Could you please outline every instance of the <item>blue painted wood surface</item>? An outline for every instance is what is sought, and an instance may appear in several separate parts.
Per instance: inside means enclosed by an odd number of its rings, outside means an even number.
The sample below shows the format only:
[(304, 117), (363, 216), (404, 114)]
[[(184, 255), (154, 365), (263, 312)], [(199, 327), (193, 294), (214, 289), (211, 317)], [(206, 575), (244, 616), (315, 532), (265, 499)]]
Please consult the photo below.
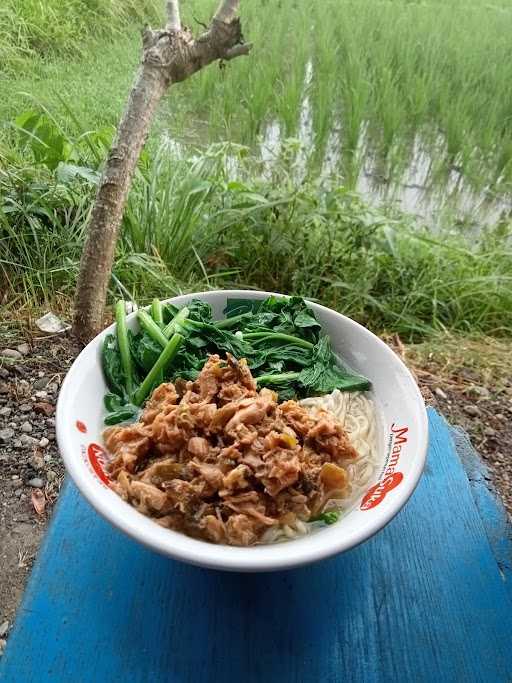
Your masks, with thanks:
[(510, 537), (495, 499), (473, 489), (457, 455), (446, 422), (430, 410), (430, 447), (425, 475), (409, 504), (380, 534), (354, 550), (330, 560), (298, 570), (268, 574), (231, 574), (198, 569), (163, 558), (129, 540), (98, 517), (70, 483), (66, 487), (41, 551), (0, 666), (1, 683), (122, 682), (219, 683), (258, 682), (313, 683), (412, 681), (505, 683), (512, 680), (512, 602), (510, 582)]

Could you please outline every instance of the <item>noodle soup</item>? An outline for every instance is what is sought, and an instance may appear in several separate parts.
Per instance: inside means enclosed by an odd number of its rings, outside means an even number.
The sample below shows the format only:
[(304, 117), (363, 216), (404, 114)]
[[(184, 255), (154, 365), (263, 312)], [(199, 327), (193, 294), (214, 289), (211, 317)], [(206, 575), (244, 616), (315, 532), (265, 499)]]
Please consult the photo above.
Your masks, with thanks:
[[(280, 294), (237, 290), (204, 292), (177, 297), (161, 303), (165, 335), (170, 315), (182, 316), (183, 306), (195, 311), (188, 332), (203, 334), (204, 343), (183, 347), (184, 355), (177, 354), (169, 373), (169, 353), (177, 349), (174, 341), (167, 350), (162, 335), (156, 334), (165, 354), (153, 369), (158, 348), (142, 336), (142, 316), (133, 313), (125, 320), (130, 344), (123, 347), (137, 353), (131, 360), (137, 363), (132, 392), (126, 400), (124, 391), (117, 392), (120, 364), (113, 341), (120, 329), (112, 324), (82, 351), (62, 385), (57, 411), (57, 438), (67, 469), (83, 495), (109, 522), (136, 540), (168, 556), (205, 567), (237, 571), (271, 571), (300, 566), (351, 549), (383, 528), (399, 511), (411, 495), (421, 475), (425, 459), (428, 433), (425, 406), (412, 376), (401, 360), (370, 331), (339, 313), (309, 301), (297, 314), (291, 310), (298, 302), (291, 300), (283, 314)], [(332, 419), (339, 422), (345, 434), (341, 450), (353, 455), (316, 460), (318, 466), (337, 464), (344, 470), (341, 495), (333, 486), (325, 498), (321, 489), (318, 498), (302, 480), (290, 485), (285, 498), (295, 505), (294, 487), (308, 498), (309, 515), (295, 508), (300, 524), (274, 509), (270, 499), (264, 512), (257, 507), (250, 511), (265, 525), (273, 517), (282, 528), (281, 536), (262, 543), (261, 536), (244, 539), (250, 547), (237, 547), (228, 541), (203, 538), (174, 528), (164, 508), (192, 483), (198, 465), (183, 476), (181, 468), (186, 462), (159, 462), (158, 449), (167, 449), (169, 440), (160, 438), (158, 429), (140, 437), (153, 439), (153, 446), (131, 473), (121, 474), (120, 491), (114, 490), (113, 452), (103, 438), (105, 426), (137, 421), (148, 409), (157, 381), (176, 384), (178, 377), (193, 381), (207, 358), (227, 337), (233, 349), (242, 342), (234, 357), (247, 358), (257, 384), (257, 395), (241, 398), (244, 409), (254, 402), (257, 409), (266, 405), (267, 418), (288, 421), (290, 408), (311, 417), (313, 429), (323, 420), (315, 420), (308, 411), (320, 411), (331, 404)], [(246, 310), (227, 310), (233, 298), (248, 306), (260, 307), (268, 299), (282, 309), (255, 326)], [(231, 516), (241, 523), (240, 511), (255, 497), (240, 491), (227, 501), (239, 510), (220, 517), (232, 533)], [(307, 433), (297, 439), (308, 460), (310, 447), (321, 457), (326, 444), (310, 442)], [(234, 463), (226, 462), (226, 484), (234, 484), (241, 472)], [(189, 509), (194, 522), (210, 512), (201, 503)], [(201, 311), (195, 300), (211, 305), (211, 319), (201, 323)], [(192, 449), (200, 455), (203, 443), (199, 433), (190, 436)], [(239, 400), (221, 392), (213, 401), (221, 411), (226, 400)], [(352, 396), (330, 401), (335, 388)], [(264, 486), (267, 473), (259, 471), (257, 460), (250, 459)], [(373, 424), (362, 423), (367, 409), (373, 410)], [(290, 432), (284, 430), (286, 445), (294, 447)], [(326, 351), (324, 336), (328, 336), (334, 354)], [(137, 498), (135, 506), (125, 499), (123, 493)], [(322, 529), (316, 519), (320, 510), (325, 522)], [(221, 501), (210, 497), (204, 503), (215, 506)], [(290, 537), (297, 539), (291, 543), (271, 542)], [(261, 496), (262, 490), (255, 481), (252, 489)], [(156, 307), (154, 323), (162, 324)], [(277, 401), (264, 388), (279, 394)], [(172, 404), (171, 396), (157, 398)], [(276, 487), (269, 481), (271, 498)], [(174, 320), (171, 327), (181, 335)], [(287, 329), (291, 319), (296, 329)], [(333, 380), (342, 386), (327, 386)], [(373, 459), (372, 441), (377, 452)]]

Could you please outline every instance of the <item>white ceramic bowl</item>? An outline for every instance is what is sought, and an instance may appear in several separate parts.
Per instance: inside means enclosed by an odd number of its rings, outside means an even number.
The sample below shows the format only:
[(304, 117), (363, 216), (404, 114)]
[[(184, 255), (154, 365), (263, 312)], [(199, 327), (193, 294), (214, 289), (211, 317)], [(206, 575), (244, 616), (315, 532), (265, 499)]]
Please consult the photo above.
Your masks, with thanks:
[[(211, 568), (236, 571), (259, 571), (280, 570), (316, 561), (352, 548), (382, 529), (399, 511), (411, 495), (421, 475), (426, 455), (428, 437), (427, 420), (423, 399), (409, 371), (393, 351), (367, 329), (348, 318), (321, 305), (309, 303), (329, 336), (334, 350), (354, 370), (366, 375), (372, 382), (372, 397), (376, 404), (379, 419), (378, 432), (379, 447), (383, 464), (367, 492), (353, 510), (333, 525), (307, 536), (284, 543), (243, 548), (212, 544), (163, 528), (131, 507), (109, 488), (104, 466), (108, 456), (102, 446), (103, 414), (103, 396), (106, 390), (100, 362), (101, 343), (106, 334), (113, 331), (113, 325), (103, 331), (80, 353), (63, 382), (57, 408), (57, 437), (61, 453), (69, 473), (84, 496), (96, 510), (116, 527), (152, 549), (176, 559)], [(170, 300), (173, 304), (182, 305), (192, 298), (200, 298), (211, 304), (215, 318), (221, 318), (228, 297), (263, 299), (272, 294), (267, 292), (233, 290), (198, 293), (177, 297)], [(137, 325), (135, 313), (128, 317), (130, 328)]]

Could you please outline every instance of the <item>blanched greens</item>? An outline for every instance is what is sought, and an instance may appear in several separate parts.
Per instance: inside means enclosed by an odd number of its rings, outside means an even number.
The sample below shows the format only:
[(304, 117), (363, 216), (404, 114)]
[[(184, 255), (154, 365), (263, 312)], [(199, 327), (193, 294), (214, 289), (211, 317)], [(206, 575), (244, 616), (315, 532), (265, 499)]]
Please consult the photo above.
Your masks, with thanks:
[(108, 334), (103, 345), (102, 361), (105, 378), (110, 391), (104, 398), (108, 413), (104, 423), (109, 424), (136, 419), (138, 408), (159, 383), (180, 378), (195, 380), (210, 354), (216, 353), (222, 356), (229, 352), (237, 358), (246, 358), (259, 387), (267, 386), (278, 392), (280, 400), (325, 394), (337, 389), (344, 391), (368, 390), (371, 384), (366, 378), (352, 373), (342, 366), (332, 351), (329, 338), (324, 334), (312, 311), (302, 298), (294, 297), (288, 299), (272, 296), (264, 300), (228, 299), (223, 320), (214, 321), (209, 303), (195, 299), (181, 309), (154, 300), (149, 311), (138, 311), (140, 331), (134, 334), (126, 329), (123, 301), (116, 306), (116, 336)]
[[(183, 337), (175, 332), (169, 340), (160, 332), (163, 325), (163, 309), (153, 304), (152, 313), (159, 322), (154, 321), (145, 311), (140, 311), (141, 327), (144, 331), (135, 335), (127, 329), (124, 300), (116, 303), (116, 334), (107, 335), (103, 343), (102, 354), (102, 364), (104, 375), (109, 391), (104, 398), (104, 403), (107, 413), (104, 422), (109, 425), (136, 420), (141, 405), (154, 388), (164, 380), (165, 374), (183, 341)], [(163, 343), (163, 347), (154, 341), (154, 336)]]

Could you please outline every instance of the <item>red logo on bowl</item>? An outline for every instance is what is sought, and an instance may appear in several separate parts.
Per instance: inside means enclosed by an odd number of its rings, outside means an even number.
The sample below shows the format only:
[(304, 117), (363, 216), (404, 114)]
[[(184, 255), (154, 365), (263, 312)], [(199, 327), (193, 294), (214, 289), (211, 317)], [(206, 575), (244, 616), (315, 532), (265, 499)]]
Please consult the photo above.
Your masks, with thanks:
[(365, 511), (373, 508), (382, 502), (387, 494), (401, 483), (403, 479), (403, 473), (396, 470), (403, 445), (407, 442), (407, 437), (408, 427), (397, 427), (393, 422), (389, 439), (389, 454), (386, 466), (381, 476), (380, 481), (369, 489), (363, 498), (360, 507), (361, 511)]
[(111, 484), (109, 478), (106, 472), (107, 456), (106, 451), (99, 445), (95, 443), (91, 443), (88, 448), (87, 452), (89, 461), (94, 471), (100, 480), (107, 485)]
[(403, 479), (403, 474), (400, 472), (395, 472), (382, 480), (377, 484), (370, 488), (364, 497), (361, 504), (361, 510), (368, 510), (378, 505), (385, 497), (388, 492), (400, 484)]
[(78, 420), (76, 422), (76, 426), (77, 428), (80, 432), (85, 434), (87, 432), (87, 428), (85, 424), (82, 421)]

